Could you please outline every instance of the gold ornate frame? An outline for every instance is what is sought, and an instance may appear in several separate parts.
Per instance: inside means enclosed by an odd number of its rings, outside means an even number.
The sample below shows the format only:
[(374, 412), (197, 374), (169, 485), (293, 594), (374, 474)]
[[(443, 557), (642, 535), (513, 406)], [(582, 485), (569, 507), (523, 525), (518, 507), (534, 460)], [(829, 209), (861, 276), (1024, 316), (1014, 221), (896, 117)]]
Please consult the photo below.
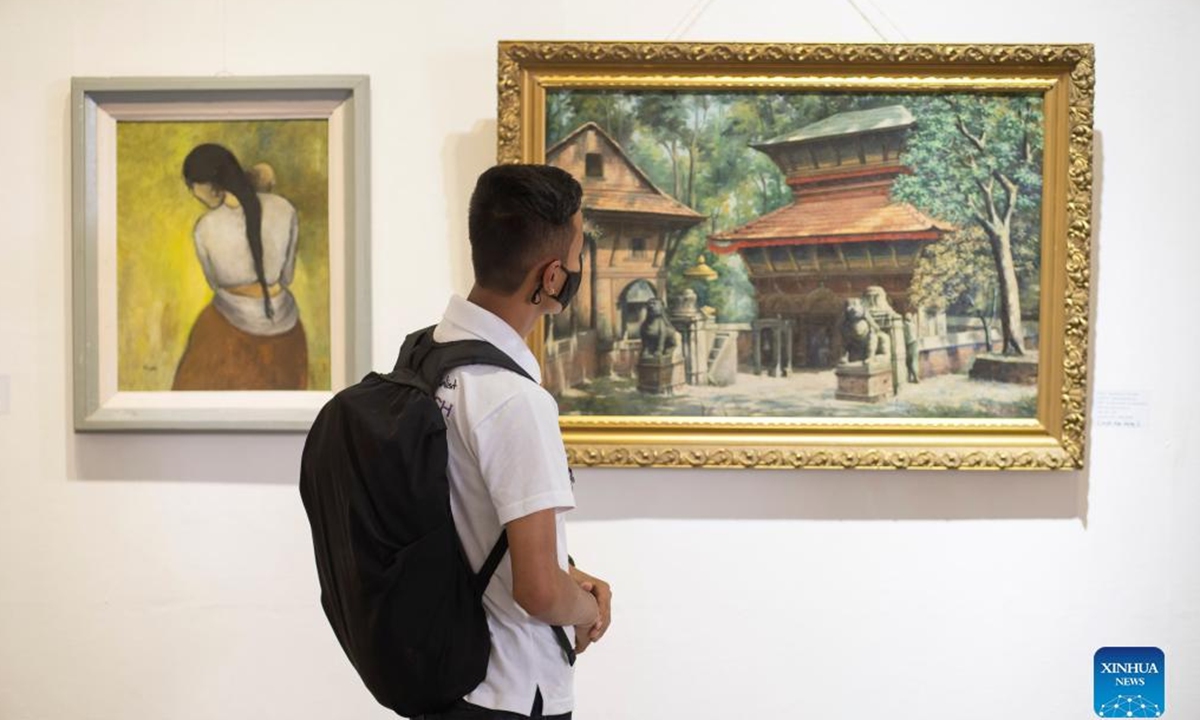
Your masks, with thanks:
[[(780, 419), (741, 418), (734, 421), (705, 418), (589, 416), (561, 418), (570, 463), (592, 466), (898, 469), (1081, 469), (1084, 465), (1090, 266), (1094, 57), (1092, 45), (833, 45), (572, 42), (500, 42), (499, 47), (498, 160), (503, 163), (545, 161), (546, 90), (563, 88), (728, 90), (739, 89), (888, 90), (892, 91), (1013, 90), (1044, 92), (1045, 144), (1043, 176), (1039, 391), (1036, 418), (1015, 420)], [(537, 357), (543, 357), (542, 333), (535, 330), (529, 342)]]

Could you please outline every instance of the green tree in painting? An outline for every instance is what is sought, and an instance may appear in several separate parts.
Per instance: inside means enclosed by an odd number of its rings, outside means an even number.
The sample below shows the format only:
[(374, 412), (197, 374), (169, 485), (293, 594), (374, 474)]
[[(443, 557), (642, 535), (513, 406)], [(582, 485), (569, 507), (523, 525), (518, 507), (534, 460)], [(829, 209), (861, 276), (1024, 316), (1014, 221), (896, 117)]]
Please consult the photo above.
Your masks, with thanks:
[(636, 97), (627, 94), (569, 91), (547, 93), (547, 145), (554, 145), (581, 124), (591, 121), (598, 124), (623, 147), (628, 147), (634, 131), (636, 120), (634, 116)]
[(796, 116), (800, 113), (785, 97), (777, 94), (761, 94), (730, 104), (720, 135), (722, 140), (714, 154), (710, 177), (715, 188), (728, 187), (731, 202), (727, 203), (722, 214), (728, 220), (728, 227), (735, 227), (784, 205), (790, 201), (791, 193), (777, 167), (766, 155), (749, 147), (749, 143), (766, 140), (802, 125), (804, 121)]
[[(671, 293), (680, 293), (687, 287), (697, 292), (698, 307), (712, 306), (716, 311), (718, 322), (749, 322), (757, 317), (754, 289), (749, 279), (747, 269), (739, 255), (718, 255), (707, 248), (707, 230), (691, 231), (682, 237), (673, 260), (668, 266), (668, 283)], [(696, 265), (701, 257), (717, 274), (716, 279), (707, 282), (685, 278), (684, 272)]]
[(985, 334), (985, 346), (992, 348), (991, 322), (996, 313), (997, 299), (996, 273), (989, 245), (982, 229), (973, 226), (950, 233), (940, 241), (927, 246), (919, 259), (911, 290), (910, 302), (915, 307), (928, 307), (942, 310), (953, 309), (978, 318)]
[(981, 316), (993, 293), (998, 300), (1004, 354), (1025, 354), (1020, 278), (1036, 288), (1040, 235), (1041, 160), (1043, 145), (1040, 99), (1033, 96), (966, 97), (946, 95), (912, 97), (907, 102), (918, 122), (917, 130), (909, 136), (903, 160), (914, 173), (896, 181), (892, 195), (931, 215), (955, 224), (959, 229), (940, 243), (933, 243), (922, 253), (913, 282), (914, 299), (919, 303), (943, 307), (958, 306)]

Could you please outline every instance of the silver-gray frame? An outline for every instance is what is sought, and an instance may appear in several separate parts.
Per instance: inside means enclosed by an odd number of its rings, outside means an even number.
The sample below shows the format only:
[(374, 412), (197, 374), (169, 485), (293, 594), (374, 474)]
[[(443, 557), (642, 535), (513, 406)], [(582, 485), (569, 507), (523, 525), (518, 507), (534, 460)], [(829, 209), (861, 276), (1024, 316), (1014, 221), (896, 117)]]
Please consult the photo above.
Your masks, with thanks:
[(307, 431), (317, 409), (265, 405), (232, 410), (194, 407), (121, 409), (102, 406), (100, 395), (99, 328), (97, 153), (96, 141), (98, 105), (108, 102), (185, 103), (243, 101), (281, 102), (339, 98), (344, 114), (343, 150), (346, 206), (344, 231), (345, 305), (344, 379), (333, 377), (334, 391), (371, 370), (369, 150), (369, 77), (359, 76), (300, 76), (213, 78), (73, 78), (71, 95), (73, 184), (72, 188), (74, 416), (76, 431)]

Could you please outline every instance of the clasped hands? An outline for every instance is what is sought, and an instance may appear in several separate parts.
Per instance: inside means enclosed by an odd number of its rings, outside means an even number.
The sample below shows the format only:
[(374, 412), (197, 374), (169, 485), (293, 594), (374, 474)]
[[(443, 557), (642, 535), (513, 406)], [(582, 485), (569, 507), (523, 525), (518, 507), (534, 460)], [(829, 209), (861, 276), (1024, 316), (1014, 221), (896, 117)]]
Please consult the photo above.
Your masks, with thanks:
[(591, 644), (600, 640), (606, 632), (611, 622), (611, 604), (612, 592), (609, 584), (570, 565), (569, 575), (583, 590), (591, 594), (596, 600), (599, 612), (597, 620), (591, 624), (579, 625), (575, 626), (576, 645), (574, 650), (578, 654), (583, 653)]

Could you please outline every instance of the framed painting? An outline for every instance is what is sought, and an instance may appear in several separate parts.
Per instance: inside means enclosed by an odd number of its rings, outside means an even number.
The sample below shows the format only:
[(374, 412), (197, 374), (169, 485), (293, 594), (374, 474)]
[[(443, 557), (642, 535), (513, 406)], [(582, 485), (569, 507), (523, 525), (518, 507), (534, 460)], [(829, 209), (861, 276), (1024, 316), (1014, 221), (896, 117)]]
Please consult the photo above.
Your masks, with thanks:
[(368, 78), (338, 77), (72, 79), (75, 428), (81, 431), (132, 430), (306, 430), (327, 398), (369, 370)]
[(585, 245), (582, 288), (570, 309), (546, 322), (528, 341), (543, 365), (544, 384), (557, 398), (571, 462), (607, 466), (1070, 469), (1084, 466), (1090, 250), (1093, 54), (1091, 45), (821, 45), (502, 42), (499, 47), (499, 160), (555, 164), (573, 174), (584, 188)]

